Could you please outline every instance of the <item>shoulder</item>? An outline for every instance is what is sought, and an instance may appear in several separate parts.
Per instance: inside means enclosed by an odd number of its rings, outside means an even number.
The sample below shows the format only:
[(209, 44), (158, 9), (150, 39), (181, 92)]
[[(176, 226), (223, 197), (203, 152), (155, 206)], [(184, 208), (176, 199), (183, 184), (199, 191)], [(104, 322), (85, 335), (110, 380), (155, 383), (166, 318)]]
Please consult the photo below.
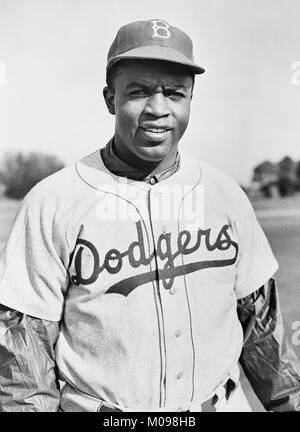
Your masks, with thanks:
[(185, 152), (180, 152), (180, 154), (183, 165), (189, 168), (189, 170), (198, 171), (200, 175), (201, 183), (207, 185), (222, 189), (223, 190), (233, 190), (238, 193), (242, 190), (237, 181), (232, 177), (224, 172), (213, 165), (190, 154)]
[(25, 204), (49, 203), (54, 202), (66, 205), (70, 204), (75, 201), (81, 200), (88, 196), (91, 191), (90, 185), (85, 180), (81, 173), (84, 169), (88, 172), (102, 172), (102, 165), (99, 156), (99, 149), (91, 154), (74, 163), (71, 164), (44, 179), (35, 185), (26, 196), (24, 200)]
[(223, 205), (242, 218), (248, 215), (253, 215), (253, 207), (248, 197), (239, 184), (235, 179), (218, 168), (207, 162), (196, 158), (189, 155), (194, 167), (197, 163), (200, 174), (200, 183), (204, 189), (204, 194), (207, 200), (214, 201), (220, 206)]
[(72, 195), (72, 191), (76, 190), (77, 179), (76, 168), (75, 163), (66, 167), (47, 177), (36, 184), (27, 194), (24, 199), (24, 205), (30, 206), (34, 205), (38, 205), (40, 203), (49, 203), (55, 201), (65, 200)]

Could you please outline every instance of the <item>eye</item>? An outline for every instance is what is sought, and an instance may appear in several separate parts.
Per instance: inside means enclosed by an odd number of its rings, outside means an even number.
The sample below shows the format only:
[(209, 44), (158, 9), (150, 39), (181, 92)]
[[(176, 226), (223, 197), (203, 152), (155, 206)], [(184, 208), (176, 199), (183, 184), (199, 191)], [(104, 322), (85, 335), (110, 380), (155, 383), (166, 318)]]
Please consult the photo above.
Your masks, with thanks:
[(141, 89), (136, 89), (131, 91), (130, 91), (129, 95), (132, 97), (145, 97), (147, 96), (147, 92), (145, 90)]
[(183, 98), (185, 98), (185, 93), (184, 93), (181, 91), (173, 89), (166, 89), (164, 93), (166, 97), (168, 97), (175, 100), (179, 100)]

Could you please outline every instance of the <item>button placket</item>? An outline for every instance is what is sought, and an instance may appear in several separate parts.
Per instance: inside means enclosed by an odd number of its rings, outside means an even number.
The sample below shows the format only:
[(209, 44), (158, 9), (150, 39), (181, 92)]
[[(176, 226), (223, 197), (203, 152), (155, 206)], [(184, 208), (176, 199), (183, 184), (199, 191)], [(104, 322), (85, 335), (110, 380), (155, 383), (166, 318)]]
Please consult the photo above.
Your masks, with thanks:
[[(191, 371), (189, 365), (191, 363), (186, 364), (185, 359), (192, 360), (192, 351), (189, 337), (182, 336), (188, 334), (189, 329), (188, 316), (187, 314), (182, 315), (182, 304), (186, 305), (186, 299), (184, 291), (182, 288), (181, 278), (174, 278), (168, 288), (169, 278), (164, 285), (164, 279), (159, 279), (159, 287), (164, 315), (165, 322), (169, 325), (165, 328), (167, 345), (166, 356), (166, 362), (168, 366), (166, 373), (167, 398), (173, 404), (172, 400), (176, 400), (178, 396), (172, 396), (173, 392), (180, 392), (181, 397), (185, 400), (188, 399), (190, 392)], [(157, 265), (159, 270), (165, 268), (167, 257), (165, 251), (166, 245), (169, 246), (169, 238), (163, 239), (168, 232), (172, 237), (170, 243), (173, 255), (176, 250), (176, 240), (177, 226), (172, 219), (167, 219), (164, 212), (156, 212), (158, 205), (165, 201), (161, 195), (159, 183), (151, 188), (151, 206), (152, 214), (158, 215), (159, 219), (153, 219), (153, 232), (156, 246), (159, 238), (162, 253), (157, 255)], [(174, 259), (174, 266), (180, 265), (179, 259)], [(178, 357), (177, 353), (182, 353)], [(187, 386), (184, 385), (187, 380)]]

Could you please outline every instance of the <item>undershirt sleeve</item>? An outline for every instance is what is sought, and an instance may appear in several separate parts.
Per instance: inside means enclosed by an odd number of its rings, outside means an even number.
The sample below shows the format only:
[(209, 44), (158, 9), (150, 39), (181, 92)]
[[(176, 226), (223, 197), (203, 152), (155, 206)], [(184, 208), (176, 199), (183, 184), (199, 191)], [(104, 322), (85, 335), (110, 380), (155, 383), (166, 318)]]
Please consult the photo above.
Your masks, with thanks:
[(28, 316), (0, 304), (0, 412), (56, 412), (59, 408), (60, 397), (59, 382), (56, 375), (55, 352), (55, 346), (59, 333), (59, 323)]

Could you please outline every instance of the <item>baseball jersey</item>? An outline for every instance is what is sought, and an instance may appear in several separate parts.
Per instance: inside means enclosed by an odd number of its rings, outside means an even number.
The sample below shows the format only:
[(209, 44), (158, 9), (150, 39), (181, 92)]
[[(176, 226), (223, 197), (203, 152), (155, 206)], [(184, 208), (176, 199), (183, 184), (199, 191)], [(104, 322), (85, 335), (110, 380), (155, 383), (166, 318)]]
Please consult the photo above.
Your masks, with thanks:
[(179, 406), (190, 401), (202, 402), (236, 365), (242, 349), (243, 334), (236, 310), (237, 300), (256, 290), (277, 271), (277, 263), (247, 197), (235, 181), (211, 166), (181, 152), (181, 167), (175, 174), (154, 185), (140, 181), (124, 179), (111, 173), (102, 162), (100, 151), (96, 152), (40, 182), (27, 196), (17, 217), (1, 261), (0, 274), (0, 303), (32, 316), (53, 321), (61, 321), (59, 338), (56, 347), (56, 359), (61, 380), (67, 383), (61, 394), (61, 406), (68, 406), (66, 387), (121, 406), (142, 409)]

